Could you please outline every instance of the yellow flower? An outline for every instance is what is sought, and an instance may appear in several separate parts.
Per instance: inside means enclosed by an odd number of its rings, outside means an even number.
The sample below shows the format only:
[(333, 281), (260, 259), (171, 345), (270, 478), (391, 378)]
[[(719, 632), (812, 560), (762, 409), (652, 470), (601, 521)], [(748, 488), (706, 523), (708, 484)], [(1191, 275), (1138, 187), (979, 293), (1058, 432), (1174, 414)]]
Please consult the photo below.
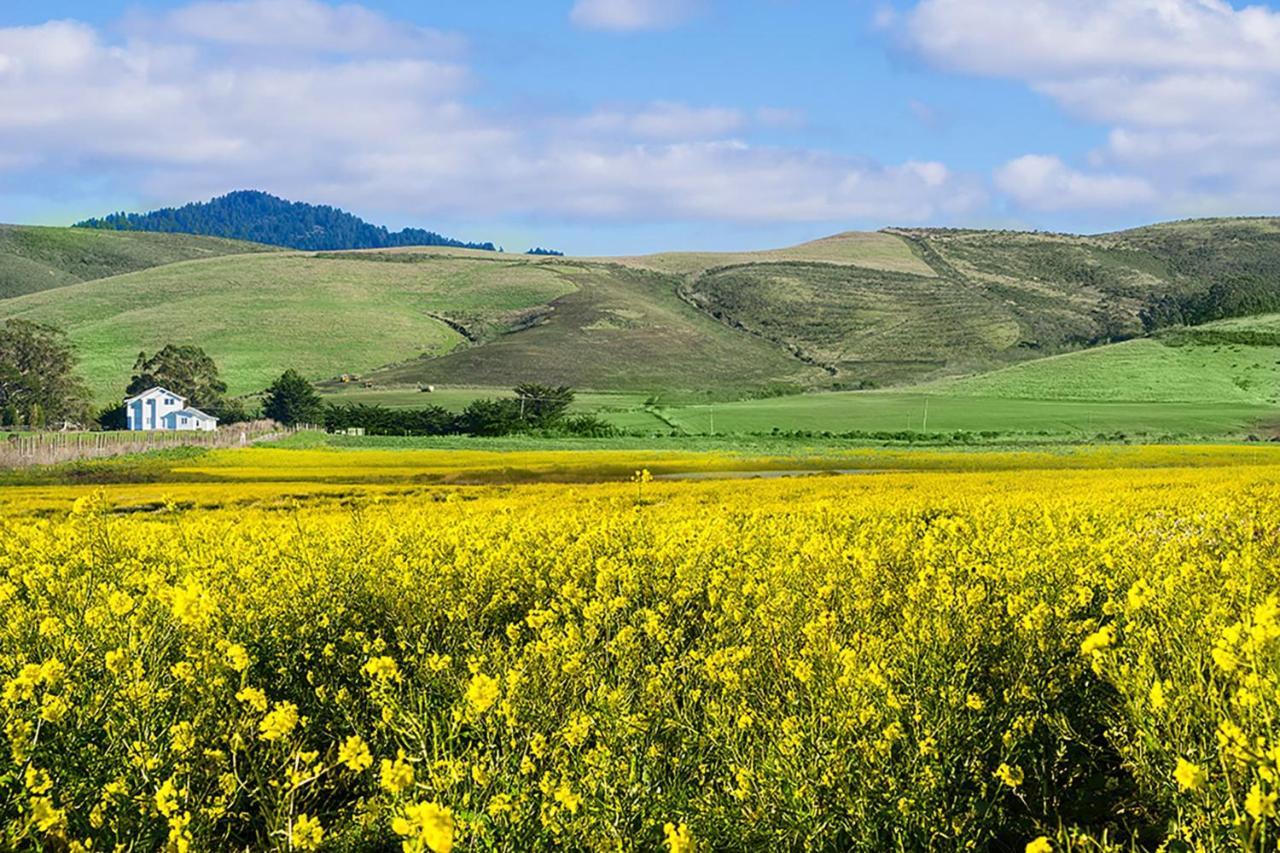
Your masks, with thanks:
[(51, 797), (36, 797), (31, 799), (29, 804), (32, 822), (40, 832), (47, 833), (52, 831), (64, 822), (65, 816), (63, 811), (55, 808)]
[(371, 659), (364, 665), (363, 672), (372, 679), (379, 681), (397, 681), (401, 678), (398, 666), (390, 656), (379, 656)]
[(33, 766), (28, 766), (25, 771), (24, 778), (26, 788), (34, 794), (43, 794), (48, 792), (52, 787), (52, 780), (48, 772), (43, 769), (38, 769)]
[(1024, 780), (1024, 772), (1019, 766), (1002, 763), (995, 772), (994, 775), (1003, 783), (1011, 788), (1015, 788), (1023, 784)]
[(43, 698), (40, 715), (43, 720), (50, 723), (58, 723), (70, 712), (70, 705), (64, 697), (53, 694), (46, 694)]
[(1046, 836), (1040, 836), (1027, 844), (1025, 848), (1025, 853), (1052, 853), (1053, 847), (1052, 843)]
[(355, 772), (360, 772), (372, 766), (373, 759), (367, 744), (359, 735), (352, 735), (343, 742), (339, 749), (338, 755), (339, 761)]
[(479, 716), (486, 712), (496, 702), (500, 695), (500, 685), (497, 680), (482, 673), (477, 673), (472, 678), (466, 691), (466, 698), (470, 712), (475, 716)]
[(563, 782), (556, 790), (554, 794), (554, 798), (560, 805), (571, 813), (576, 814), (580, 807), (582, 802), (582, 797), (574, 793), (567, 782)]
[(1207, 782), (1205, 771), (1199, 766), (1180, 757), (1177, 761), (1174, 777), (1180, 787), (1186, 790), (1198, 790)]
[(117, 674), (123, 670), (128, 658), (127, 652), (121, 648), (117, 648), (106, 652), (104, 660), (107, 670), (113, 674)]
[(170, 728), (170, 737), (173, 750), (180, 755), (184, 755), (192, 751), (195, 747), (196, 741), (194, 729), (191, 723), (187, 721), (182, 721)]
[(171, 776), (157, 790), (154, 795), (154, 801), (157, 811), (165, 817), (170, 817), (177, 811), (178, 805), (179, 793)]
[(239, 701), (245, 703), (258, 712), (265, 712), (268, 705), (268, 701), (264, 692), (260, 689), (252, 687), (245, 687), (236, 693), (235, 698)]
[(1264, 793), (1259, 782), (1255, 782), (1245, 799), (1245, 810), (1256, 820), (1273, 817), (1277, 814), (1275, 806), (1277, 798), (1276, 793)]
[(293, 846), (301, 850), (308, 851), (318, 849), (324, 837), (324, 830), (319, 820), (301, 812), (294, 821), (291, 838)]
[(1232, 650), (1228, 647), (1221, 645), (1217, 645), (1211, 652), (1211, 656), (1215, 663), (1225, 672), (1232, 672), (1238, 667), (1238, 659)]
[(1152, 710), (1157, 711), (1163, 710), (1167, 705), (1165, 691), (1162, 682), (1157, 679), (1153, 683), (1149, 693), (1149, 700)]
[(415, 773), (412, 765), (406, 761), (402, 750), (394, 761), (383, 758), (381, 763), (380, 782), (384, 789), (393, 794), (399, 794), (413, 784)]
[(121, 590), (115, 590), (108, 597), (108, 606), (112, 613), (118, 617), (126, 616), (133, 609), (134, 601), (127, 593)]
[(586, 740), (589, 735), (593, 722), (590, 716), (580, 711), (575, 711), (571, 716), (562, 733), (565, 741), (569, 746), (576, 747), (581, 746)]
[(1115, 641), (1115, 629), (1110, 625), (1106, 625), (1089, 635), (1081, 644), (1080, 651), (1082, 655), (1089, 655), (1111, 647)]
[(259, 726), (260, 738), (267, 741), (273, 741), (285, 738), (293, 731), (298, 722), (298, 709), (292, 702), (278, 702), (268, 714), (264, 717)]
[(52, 687), (56, 686), (64, 680), (66, 674), (67, 668), (59, 659), (55, 657), (43, 663), (40, 668), (40, 678), (47, 686)]
[(687, 825), (682, 822), (678, 826), (669, 822), (664, 825), (664, 837), (669, 853), (692, 853), (695, 849), (695, 842)]
[(392, 820), (392, 830), (407, 840), (403, 843), (404, 853), (418, 853), (429, 849), (433, 853), (451, 853), (454, 841), (455, 825), (451, 810), (434, 802), (407, 804), (401, 814)]
[(237, 644), (229, 644), (225, 651), (225, 658), (228, 665), (237, 672), (243, 672), (250, 666), (250, 660), (247, 651), (243, 645)]
[(1154, 594), (1152, 587), (1143, 579), (1139, 579), (1130, 588), (1127, 594), (1127, 602), (1130, 610), (1138, 610), (1144, 607), (1151, 599)]
[(966, 707), (975, 711), (982, 711), (985, 707), (984, 700), (977, 693), (969, 693), (966, 699)]
[(497, 794), (491, 800), (486, 810), (491, 817), (496, 817), (512, 810), (512, 798), (506, 794)]

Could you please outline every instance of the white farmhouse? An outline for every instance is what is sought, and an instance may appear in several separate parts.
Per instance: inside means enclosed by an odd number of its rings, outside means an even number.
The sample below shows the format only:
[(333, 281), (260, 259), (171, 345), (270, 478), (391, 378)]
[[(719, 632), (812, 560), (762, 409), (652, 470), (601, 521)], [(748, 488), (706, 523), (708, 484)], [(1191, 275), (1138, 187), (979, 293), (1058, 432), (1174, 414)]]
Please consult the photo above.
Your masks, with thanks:
[(187, 405), (185, 398), (162, 387), (154, 387), (124, 401), (128, 429), (148, 431), (162, 430), (181, 431), (213, 431), (217, 425), (217, 418)]

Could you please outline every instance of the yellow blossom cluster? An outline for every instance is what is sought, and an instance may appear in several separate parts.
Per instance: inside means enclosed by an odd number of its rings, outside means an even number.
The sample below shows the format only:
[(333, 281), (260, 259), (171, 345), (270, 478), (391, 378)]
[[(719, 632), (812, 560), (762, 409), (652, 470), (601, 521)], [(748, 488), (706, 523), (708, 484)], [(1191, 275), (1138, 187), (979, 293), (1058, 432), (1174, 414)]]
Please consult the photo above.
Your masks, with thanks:
[(970, 473), (905, 472), (789, 480), (671, 482), (644, 476), (612, 484), (367, 488), (294, 494), (282, 486), (241, 495), (234, 485), (206, 484), (191, 507), (129, 514), (130, 487), (34, 491), (30, 512), (10, 493), (0, 523), (0, 836), (13, 849), (327, 850), (728, 849), (1091, 849), (1270, 849), (1277, 843), (1280, 751), (1272, 720), (1280, 719), (1280, 489), (1272, 466), (984, 471), (975, 452)]

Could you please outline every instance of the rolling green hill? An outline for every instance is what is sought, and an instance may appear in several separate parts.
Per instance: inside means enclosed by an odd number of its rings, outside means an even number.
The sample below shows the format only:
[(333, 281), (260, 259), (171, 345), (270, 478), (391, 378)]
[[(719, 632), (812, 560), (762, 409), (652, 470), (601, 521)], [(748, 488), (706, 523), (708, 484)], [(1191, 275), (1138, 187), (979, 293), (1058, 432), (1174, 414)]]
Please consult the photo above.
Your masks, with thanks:
[(0, 225), (0, 299), (7, 298), (155, 267), (179, 261), (272, 250), (266, 246), (216, 238), (179, 235), (95, 231), (80, 229)]
[(1280, 427), (1280, 314), (1266, 314), (1165, 330), (1152, 336), (1048, 357), (969, 377), (939, 380), (898, 390), (810, 394), (797, 397), (658, 409), (658, 414), (671, 426), (690, 433), (762, 433), (774, 430), (831, 432), (874, 431), (952, 432), (957, 430), (1040, 433), (1084, 439), (1103, 433), (1198, 436), (1272, 434)]
[(345, 372), (358, 372), (422, 354), (443, 355), (465, 339), (434, 312), (476, 313), (499, 317), (544, 304), (571, 288), (552, 272), (526, 264), (480, 266), (464, 260), (443, 259), (430, 265), (372, 264), (350, 259), (320, 259), (301, 254), (275, 253), (186, 262), (0, 301), (0, 314), (50, 323), (66, 330), (77, 347), (94, 397), (101, 404), (120, 397), (138, 350), (152, 351), (167, 342), (199, 344), (217, 360), (233, 395), (257, 391), (290, 365), (317, 379)]
[[(234, 393), (253, 393), (290, 365), (317, 381), (353, 373), (373, 389), (411, 389), (420, 384), (498, 388), (529, 380), (658, 397), (663, 406), (718, 401), (739, 412), (744, 429), (857, 427), (848, 412), (884, 412), (871, 420), (890, 429), (909, 422), (923, 397), (948, 399), (966, 429), (1000, 409), (983, 400), (1054, 403), (1058, 409), (1008, 413), (1005, 419), (1030, 424), (1086, 404), (1230, 404), (1237, 424), (1276, 404), (1280, 337), (1280, 318), (1280, 219), (1235, 219), (1172, 223), (1092, 237), (1036, 233), (924, 229), (842, 234), (787, 249), (733, 253), (674, 253), (622, 258), (543, 257), (439, 248), (317, 253), (260, 251), (263, 247), (179, 235), (16, 228), (0, 230), (0, 264), (23, 269), (25, 294), (0, 298), (0, 318), (19, 316), (60, 325), (78, 346), (95, 398), (102, 404), (118, 397), (137, 353), (171, 343), (198, 343), (218, 361)], [(795, 396), (795, 392), (883, 388), (874, 395)], [(672, 409), (671, 423), (682, 429), (701, 416)], [(640, 407), (635, 421), (649, 423), (658, 416)], [(945, 429), (945, 406), (930, 420)]]
[(1197, 402), (1210, 401), (1280, 405), (1280, 334), (1266, 344), (1232, 343), (1207, 335), (1181, 333), (1160, 335), (1033, 361), (994, 372), (921, 386), (948, 396), (990, 396), (1017, 399), (1153, 402)]
[(689, 301), (725, 322), (776, 343), (827, 372), (834, 387), (883, 387), (987, 370), (1022, 361), (1145, 334), (1170, 326), (1280, 309), (1280, 219), (1180, 222), (1094, 237), (1038, 233), (899, 228), (881, 236), (899, 236), (928, 270), (906, 267), (869, 269), (826, 262), (737, 262), (687, 275), (681, 290)]
[(818, 371), (763, 340), (738, 332), (697, 311), (677, 297), (672, 277), (622, 266), (560, 262), (538, 266), (573, 287), (571, 291), (522, 316), (497, 334), (491, 323), (476, 334), (478, 345), (460, 347), (439, 359), (418, 359), (370, 374), (366, 379), (377, 384), (433, 383), (452, 384), (511, 385), (532, 377), (551, 384), (566, 384), (585, 388), (627, 390), (664, 390), (686, 395), (706, 390), (721, 394), (740, 394), (754, 387), (785, 385), (796, 391), (818, 379)]

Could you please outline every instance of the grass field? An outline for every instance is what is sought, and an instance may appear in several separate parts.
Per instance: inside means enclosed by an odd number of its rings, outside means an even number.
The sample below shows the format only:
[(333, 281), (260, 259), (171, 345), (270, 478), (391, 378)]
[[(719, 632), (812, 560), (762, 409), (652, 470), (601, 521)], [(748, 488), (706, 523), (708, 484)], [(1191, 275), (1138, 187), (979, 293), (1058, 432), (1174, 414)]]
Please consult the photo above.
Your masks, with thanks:
[(15, 849), (370, 850), (706, 849), (711, 850), (1114, 850), (1187, 849), (1270, 849), (1278, 827), (1265, 805), (1275, 782), (1271, 724), (1280, 712), (1280, 605), (1274, 595), (1280, 544), (1280, 449), (1269, 447), (1124, 447), (1036, 453), (914, 452), (841, 454), (828, 460), (862, 473), (749, 481), (631, 481), (631, 472), (717, 474), (800, 462), (729, 454), (409, 452), (255, 449), (151, 457), (179, 480), (98, 485), (44, 484), (0, 487), (0, 559), (11, 593), (0, 597), (0, 697), (9, 745), (0, 762), (13, 794), (0, 802), (0, 831)]
[(824, 393), (691, 407), (660, 408), (662, 417), (684, 431), (703, 435), (713, 431), (723, 433), (765, 433), (772, 430), (830, 432), (869, 431), (939, 433), (958, 431), (1012, 433), (1044, 433), (1069, 438), (1093, 438), (1100, 434), (1214, 436), (1238, 436), (1262, 430), (1280, 414), (1274, 406), (1243, 402), (1189, 402), (1167, 403), (1110, 401), (1045, 400), (885, 391)]
[[(968, 379), (940, 382), (901, 391), (827, 392), (720, 403), (646, 406), (645, 394), (578, 392), (574, 412), (594, 412), (623, 431), (643, 434), (738, 435), (784, 432), (913, 432), (923, 439), (957, 431), (999, 433), (1005, 440), (1040, 434), (1073, 441), (1122, 434), (1130, 436), (1242, 437), (1254, 433), (1270, 435), (1280, 424), (1280, 410), (1274, 395), (1280, 376), (1280, 349), (1225, 346), (1170, 347), (1153, 340), (1140, 340), (1035, 362)], [(323, 395), (330, 402), (359, 402), (405, 409), (437, 404), (458, 411), (476, 398), (510, 396), (509, 389), (440, 387), (431, 395), (413, 389), (346, 388)], [(1262, 368), (1254, 365), (1263, 356), (1273, 359)], [(1110, 376), (1124, 383), (1119, 389), (1107, 381)]]
[[(928, 387), (942, 394), (1025, 399), (1099, 401), (1256, 404), (1273, 406), (1280, 402), (1280, 343), (1259, 345), (1213, 342), (1210, 334), (1227, 326), (1213, 324), (1179, 335), (1178, 343), (1169, 343), (1160, 338), (1135, 340), (1040, 360), (965, 379), (934, 383)], [(1255, 322), (1236, 321), (1237, 328), (1258, 328)], [(1195, 342), (1202, 337), (1208, 342)]]
[(187, 235), (132, 232), (108, 232), (80, 229), (0, 225), (0, 300), (90, 280), (95, 280), (181, 261), (242, 253), (274, 251), (272, 247), (222, 239)]

